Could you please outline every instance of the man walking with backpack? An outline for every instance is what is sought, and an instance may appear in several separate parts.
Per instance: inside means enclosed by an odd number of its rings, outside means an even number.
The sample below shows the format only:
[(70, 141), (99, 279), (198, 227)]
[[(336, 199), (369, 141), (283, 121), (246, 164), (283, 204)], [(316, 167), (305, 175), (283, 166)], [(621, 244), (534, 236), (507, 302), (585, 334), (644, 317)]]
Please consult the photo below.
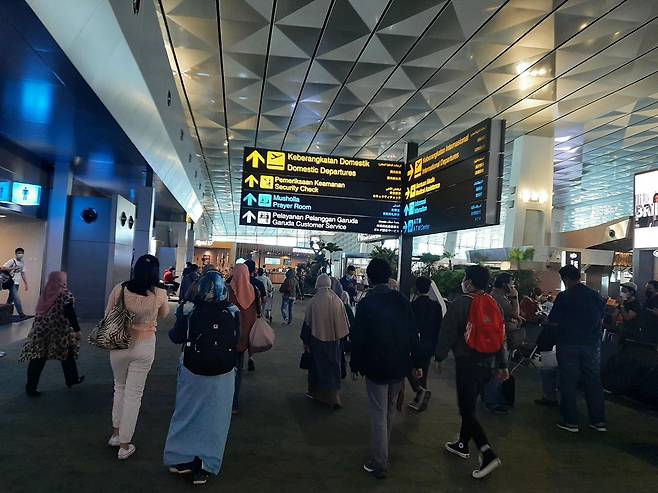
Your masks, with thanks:
[(501, 465), (501, 461), (494, 452), (482, 427), (475, 415), (477, 398), (491, 377), (493, 371), (497, 371), (498, 378), (502, 381), (508, 378), (504, 323), (502, 312), (499, 306), (491, 296), (484, 292), (489, 283), (489, 272), (484, 266), (475, 265), (467, 267), (461, 289), (464, 294), (451, 303), (443, 320), (435, 356), (439, 363), (447, 358), (451, 349), (455, 358), (457, 394), (459, 410), (462, 420), (459, 437), (455, 442), (446, 442), (445, 447), (447, 451), (465, 459), (470, 458), (469, 443), (472, 438), (480, 451), (480, 466), (472, 472), (472, 476), (477, 479), (484, 478)]

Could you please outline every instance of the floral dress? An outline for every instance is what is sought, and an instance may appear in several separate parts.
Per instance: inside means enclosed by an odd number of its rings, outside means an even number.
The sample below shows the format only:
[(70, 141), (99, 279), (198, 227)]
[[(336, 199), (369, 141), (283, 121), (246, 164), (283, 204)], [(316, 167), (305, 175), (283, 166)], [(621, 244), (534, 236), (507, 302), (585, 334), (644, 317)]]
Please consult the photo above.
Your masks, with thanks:
[(57, 298), (50, 310), (44, 315), (36, 316), (31, 330), (19, 357), (19, 361), (26, 362), (36, 359), (59, 360), (66, 360), (69, 356), (69, 352), (73, 351), (73, 356), (77, 359), (80, 347), (80, 338), (79, 331), (75, 333), (65, 312), (65, 306), (74, 302), (74, 297), (68, 290), (64, 290)]

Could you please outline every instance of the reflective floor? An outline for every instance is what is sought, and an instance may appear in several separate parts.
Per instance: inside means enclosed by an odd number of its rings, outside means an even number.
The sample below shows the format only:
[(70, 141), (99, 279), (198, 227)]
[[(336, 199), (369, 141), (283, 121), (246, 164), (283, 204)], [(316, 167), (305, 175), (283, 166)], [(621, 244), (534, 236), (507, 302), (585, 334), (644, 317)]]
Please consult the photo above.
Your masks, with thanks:
[[(431, 377), (432, 400), (426, 414), (403, 413), (393, 434), (391, 471), (387, 480), (374, 480), (360, 469), (367, 452), (368, 432), (365, 387), (362, 381), (344, 381), (344, 409), (335, 413), (309, 401), (302, 395), (306, 389), (305, 373), (298, 369), (301, 346), (298, 336), (305, 303), (296, 304), (296, 324), (290, 328), (274, 321), (278, 337), (276, 349), (257, 357), (257, 372), (244, 374), (241, 415), (233, 419), (222, 473), (205, 487), (209, 491), (266, 492), (469, 492), (655, 492), (658, 467), (658, 415), (607, 402), (610, 433), (598, 434), (587, 429), (576, 435), (555, 429), (557, 415), (554, 409), (537, 408), (532, 402), (540, 387), (536, 370), (523, 368), (517, 376), (518, 407), (508, 416), (495, 416), (480, 410), (483, 423), (504, 465), (482, 484), (469, 477), (476, 460), (464, 461), (441, 451), (444, 440), (454, 438), (458, 425), (452, 370)], [(178, 347), (170, 343), (164, 333), (171, 323), (170, 319), (162, 323), (155, 363), (148, 380), (134, 442), (138, 452), (124, 463), (116, 460), (116, 451), (106, 446), (111, 424), (112, 376), (107, 353), (84, 345), (79, 366), (87, 381), (73, 390), (66, 390), (59, 364), (49, 361), (43, 374), (40, 399), (29, 399), (24, 395), (25, 367), (16, 361), (20, 343), (7, 346), (8, 357), (0, 359), (0, 439), (0, 492), (177, 492), (192, 489), (186, 479), (168, 474), (162, 464), (162, 451), (174, 402)]]

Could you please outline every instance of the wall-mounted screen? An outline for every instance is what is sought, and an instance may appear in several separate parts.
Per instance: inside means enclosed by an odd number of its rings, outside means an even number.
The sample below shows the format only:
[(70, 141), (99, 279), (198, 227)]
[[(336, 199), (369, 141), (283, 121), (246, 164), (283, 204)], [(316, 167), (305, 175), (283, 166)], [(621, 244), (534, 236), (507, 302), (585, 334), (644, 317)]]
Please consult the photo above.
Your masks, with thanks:
[(12, 202), (18, 205), (29, 206), (35, 206), (40, 204), (41, 196), (41, 186), (26, 183), (14, 182), (12, 186)]
[(634, 248), (654, 248), (658, 247), (658, 170), (635, 175), (634, 210), (635, 221), (634, 240)]
[(265, 264), (268, 265), (280, 265), (281, 263), (281, 259), (277, 257), (276, 258), (266, 257), (265, 260)]

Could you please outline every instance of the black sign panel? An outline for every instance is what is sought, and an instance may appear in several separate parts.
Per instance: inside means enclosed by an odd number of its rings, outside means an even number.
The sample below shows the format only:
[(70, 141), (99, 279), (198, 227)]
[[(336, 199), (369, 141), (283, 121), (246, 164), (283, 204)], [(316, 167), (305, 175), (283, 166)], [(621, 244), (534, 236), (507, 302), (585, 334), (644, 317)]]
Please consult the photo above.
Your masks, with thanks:
[(405, 172), (408, 183), (404, 193), (402, 230), (404, 234), (421, 235), (472, 228), (482, 226), (498, 224), (500, 207), (500, 185), (502, 170), (501, 148), (504, 134), (504, 120), (487, 120), (451, 139), (443, 145), (420, 156), (406, 166)]
[(244, 155), (240, 217), (240, 224), (246, 225), (327, 231), (391, 234), (399, 234), (400, 204), (402, 197), (402, 179), (403, 167), (401, 163), (324, 155), (320, 155), (256, 148), (245, 148)]

